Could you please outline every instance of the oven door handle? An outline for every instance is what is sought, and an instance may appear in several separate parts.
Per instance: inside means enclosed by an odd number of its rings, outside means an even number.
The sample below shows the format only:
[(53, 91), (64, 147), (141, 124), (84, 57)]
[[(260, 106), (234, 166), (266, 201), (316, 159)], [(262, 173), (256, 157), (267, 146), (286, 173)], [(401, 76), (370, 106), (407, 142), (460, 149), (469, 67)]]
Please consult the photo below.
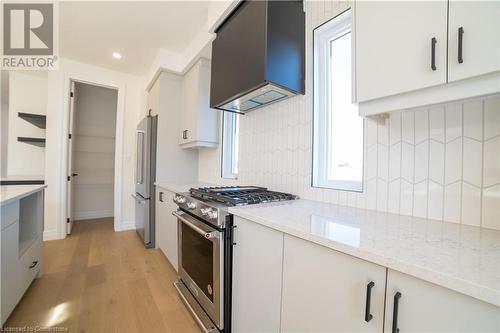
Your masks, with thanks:
[(183, 216), (185, 213), (181, 211), (175, 211), (171, 214), (190, 227), (192, 229), (202, 236), (204, 236), (205, 239), (210, 240), (218, 238), (217, 232), (213, 232), (205, 230), (194, 224)]

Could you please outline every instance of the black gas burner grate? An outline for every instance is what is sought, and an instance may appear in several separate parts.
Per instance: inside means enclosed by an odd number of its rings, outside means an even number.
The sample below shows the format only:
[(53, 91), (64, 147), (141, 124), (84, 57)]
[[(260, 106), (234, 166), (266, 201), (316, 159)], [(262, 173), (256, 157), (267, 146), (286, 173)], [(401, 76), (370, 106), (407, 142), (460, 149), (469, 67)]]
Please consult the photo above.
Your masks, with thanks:
[(201, 200), (207, 200), (219, 202), (231, 206), (236, 206), (280, 201), (293, 200), (297, 199), (297, 197), (293, 195), (285, 193), (266, 190), (268, 188), (249, 186), (237, 186), (235, 187), (209, 187), (194, 189), (195, 188), (190, 189), (190, 193), (192, 196)]

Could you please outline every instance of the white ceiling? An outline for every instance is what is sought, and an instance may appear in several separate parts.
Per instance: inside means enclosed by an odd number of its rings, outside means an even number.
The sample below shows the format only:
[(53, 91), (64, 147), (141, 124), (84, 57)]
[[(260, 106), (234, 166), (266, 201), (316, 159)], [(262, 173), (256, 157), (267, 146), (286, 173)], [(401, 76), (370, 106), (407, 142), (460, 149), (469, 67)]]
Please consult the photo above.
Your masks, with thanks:
[[(173, 52), (182, 52), (194, 38), (200, 30), (206, 28), (206, 24), (209, 1), (110, 1), (106, 2), (96, 1), (85, 1), (79, 2), (65, 1), (59, 3), (59, 30), (60, 34), (59, 49), (61, 56), (104, 67), (134, 74), (144, 74), (149, 69), (157, 52), (161, 48)], [(118, 60), (112, 57), (112, 52), (119, 52), (123, 58)]]

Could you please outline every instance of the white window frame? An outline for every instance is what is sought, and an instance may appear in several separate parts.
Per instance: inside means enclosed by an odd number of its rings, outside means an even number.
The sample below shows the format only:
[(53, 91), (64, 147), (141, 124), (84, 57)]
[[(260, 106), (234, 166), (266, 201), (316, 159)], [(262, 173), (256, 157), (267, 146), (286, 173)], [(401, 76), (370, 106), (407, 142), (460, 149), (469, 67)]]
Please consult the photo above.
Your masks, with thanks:
[(230, 112), (225, 112), (224, 110), (222, 118), (222, 138), (221, 161), (221, 178), (237, 179), (238, 174), (239, 130), (239, 114)]
[[(352, 19), (352, 9), (349, 9), (315, 29), (313, 33), (313, 47), (314, 53), (313, 57), (314, 75), (313, 81), (314, 83), (313, 95), (314, 101), (313, 156), (313, 169), (312, 186), (339, 190), (359, 192), (363, 191), (364, 176), (358, 181), (333, 180), (328, 178), (328, 169), (331, 149), (329, 146), (329, 139), (330, 134), (327, 127), (330, 122), (329, 112), (330, 108), (330, 53), (331, 41), (344, 35), (350, 32), (352, 41), (354, 38), (354, 23)], [(351, 49), (352, 63), (352, 100), (355, 101), (355, 75), (354, 46)], [(363, 169), (361, 174), (365, 175)]]

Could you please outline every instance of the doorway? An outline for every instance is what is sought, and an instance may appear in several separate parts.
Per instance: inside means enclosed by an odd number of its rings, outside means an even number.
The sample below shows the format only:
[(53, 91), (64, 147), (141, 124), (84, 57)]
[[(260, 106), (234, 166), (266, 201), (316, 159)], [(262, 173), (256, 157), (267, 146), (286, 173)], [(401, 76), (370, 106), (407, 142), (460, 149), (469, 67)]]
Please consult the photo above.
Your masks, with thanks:
[(72, 81), (70, 96), (70, 114), (68, 156), (68, 204), (67, 233), (70, 234), (74, 221), (102, 219), (107, 220), (112, 219), (114, 214), (114, 196), (116, 129), (118, 94), (116, 89), (76, 81)]

